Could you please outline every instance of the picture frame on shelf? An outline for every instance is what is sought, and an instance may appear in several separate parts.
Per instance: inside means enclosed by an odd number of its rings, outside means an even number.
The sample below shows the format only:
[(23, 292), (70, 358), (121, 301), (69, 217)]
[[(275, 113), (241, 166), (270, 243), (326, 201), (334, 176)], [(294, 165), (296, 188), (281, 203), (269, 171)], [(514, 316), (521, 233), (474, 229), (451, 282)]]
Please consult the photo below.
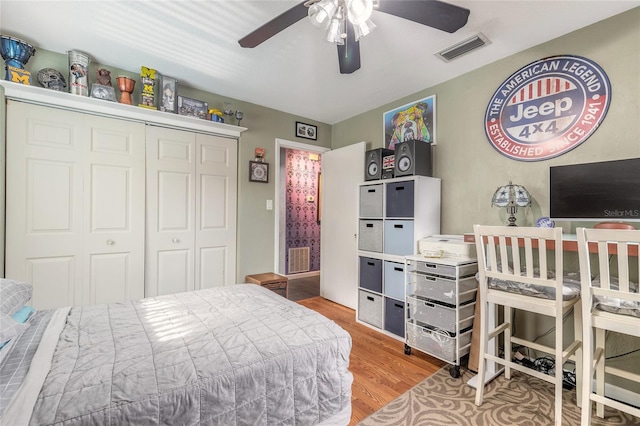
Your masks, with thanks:
[(93, 98), (111, 101), (116, 103), (116, 95), (115, 90), (112, 86), (108, 86), (94, 83), (91, 89), (91, 97)]
[(160, 105), (159, 110), (176, 114), (177, 112), (178, 83), (177, 79), (168, 76), (160, 75)]
[(249, 181), (252, 182), (268, 183), (269, 164), (264, 162), (258, 161), (249, 161)]
[(307, 139), (313, 140), (317, 140), (317, 126), (312, 125), (296, 121), (296, 136)]

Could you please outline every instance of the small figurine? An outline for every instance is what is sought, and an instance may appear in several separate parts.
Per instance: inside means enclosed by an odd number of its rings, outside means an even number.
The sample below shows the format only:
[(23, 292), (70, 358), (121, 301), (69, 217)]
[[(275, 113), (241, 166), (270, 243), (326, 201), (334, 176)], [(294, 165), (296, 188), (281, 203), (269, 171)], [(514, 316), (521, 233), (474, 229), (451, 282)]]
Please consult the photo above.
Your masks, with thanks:
[(96, 71), (96, 77), (98, 84), (111, 87), (112, 85), (110, 74), (110, 71), (104, 68), (101, 68)]

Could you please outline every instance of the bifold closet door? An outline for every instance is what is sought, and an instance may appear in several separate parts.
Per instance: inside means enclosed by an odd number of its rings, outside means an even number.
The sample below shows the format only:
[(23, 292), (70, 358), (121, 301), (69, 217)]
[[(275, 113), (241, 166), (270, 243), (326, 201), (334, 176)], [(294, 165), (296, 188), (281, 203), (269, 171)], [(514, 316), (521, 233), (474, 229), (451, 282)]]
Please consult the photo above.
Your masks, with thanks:
[(153, 296), (231, 284), (235, 282), (237, 177), (237, 140), (178, 130), (147, 126), (147, 218), (145, 296)]
[(144, 253), (144, 124), (99, 117), (9, 100), (7, 108), (7, 128), (6, 277), (28, 282), (33, 284), (33, 306), (40, 309), (133, 299), (143, 297)]

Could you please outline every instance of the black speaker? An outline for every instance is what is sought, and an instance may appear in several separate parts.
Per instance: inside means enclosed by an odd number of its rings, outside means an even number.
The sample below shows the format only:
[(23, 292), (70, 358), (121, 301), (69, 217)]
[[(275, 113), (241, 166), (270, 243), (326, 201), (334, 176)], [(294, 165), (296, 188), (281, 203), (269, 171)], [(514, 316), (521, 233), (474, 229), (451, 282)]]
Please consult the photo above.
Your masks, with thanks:
[(432, 147), (430, 143), (415, 140), (399, 143), (395, 145), (395, 164), (394, 175), (395, 177), (411, 175), (433, 176), (432, 153), (431, 154)]
[(393, 150), (382, 148), (372, 150), (365, 152), (365, 181), (377, 180), (382, 178), (383, 170), (383, 157), (389, 156), (394, 154)]

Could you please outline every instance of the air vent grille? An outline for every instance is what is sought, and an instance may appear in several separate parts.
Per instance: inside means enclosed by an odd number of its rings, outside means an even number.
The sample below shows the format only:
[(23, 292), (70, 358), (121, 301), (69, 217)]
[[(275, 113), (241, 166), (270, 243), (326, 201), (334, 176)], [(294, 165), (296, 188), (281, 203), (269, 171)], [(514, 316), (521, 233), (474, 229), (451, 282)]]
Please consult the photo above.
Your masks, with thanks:
[(479, 33), (478, 34), (463, 41), (455, 45), (436, 53), (436, 55), (444, 61), (448, 62), (452, 60), (490, 43), (490, 41), (483, 34)]

